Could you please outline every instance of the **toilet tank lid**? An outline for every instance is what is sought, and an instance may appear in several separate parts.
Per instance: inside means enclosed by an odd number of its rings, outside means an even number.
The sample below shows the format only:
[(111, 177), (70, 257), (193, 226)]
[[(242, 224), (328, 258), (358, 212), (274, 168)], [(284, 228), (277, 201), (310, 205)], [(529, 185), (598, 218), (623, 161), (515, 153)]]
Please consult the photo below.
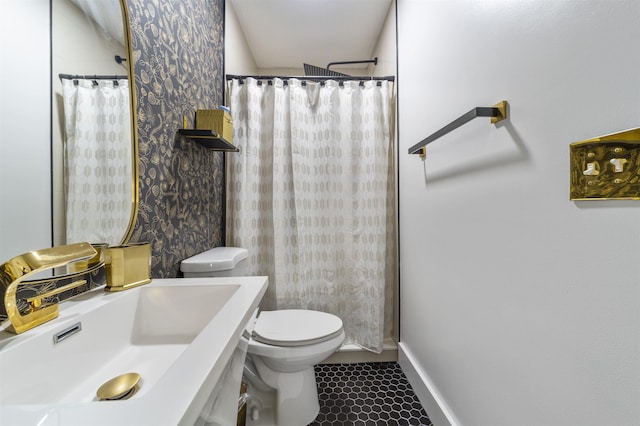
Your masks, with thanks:
[(248, 257), (248, 250), (244, 248), (232, 247), (217, 247), (181, 261), (181, 271), (186, 272), (209, 272), (222, 271), (232, 269), (241, 261)]

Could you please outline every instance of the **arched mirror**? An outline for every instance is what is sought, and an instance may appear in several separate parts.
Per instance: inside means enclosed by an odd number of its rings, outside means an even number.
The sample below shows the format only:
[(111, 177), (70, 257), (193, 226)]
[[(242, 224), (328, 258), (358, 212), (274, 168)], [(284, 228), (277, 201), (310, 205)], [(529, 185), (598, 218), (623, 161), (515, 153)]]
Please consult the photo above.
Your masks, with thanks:
[(130, 33), (125, 0), (58, 0), (52, 3), (52, 132), (53, 226), (54, 246), (84, 241), (117, 245), (126, 241), (131, 233), (137, 212), (137, 162), (134, 90), (132, 76)]

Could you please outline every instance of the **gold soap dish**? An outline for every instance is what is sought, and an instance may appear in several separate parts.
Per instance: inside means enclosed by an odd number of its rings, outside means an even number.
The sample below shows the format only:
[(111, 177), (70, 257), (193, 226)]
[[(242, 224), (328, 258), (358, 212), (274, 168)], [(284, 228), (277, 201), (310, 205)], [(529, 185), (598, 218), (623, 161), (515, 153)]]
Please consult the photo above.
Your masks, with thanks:
[(106, 284), (105, 291), (112, 292), (121, 291), (149, 283), (151, 279), (150, 262), (151, 264), (151, 247), (149, 243), (133, 243), (125, 245), (109, 247), (106, 251), (105, 259), (106, 267)]

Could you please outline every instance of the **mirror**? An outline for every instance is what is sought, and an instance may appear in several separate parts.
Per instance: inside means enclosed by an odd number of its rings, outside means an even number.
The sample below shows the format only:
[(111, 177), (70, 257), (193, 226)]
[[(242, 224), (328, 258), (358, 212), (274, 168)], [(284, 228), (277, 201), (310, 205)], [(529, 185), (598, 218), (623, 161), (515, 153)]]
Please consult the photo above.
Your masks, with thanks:
[[(0, 83), (0, 154), (3, 164), (0, 172), (0, 263), (23, 252), (67, 243), (65, 233), (65, 221), (64, 156), (59, 73), (133, 75), (130, 60), (118, 65), (113, 56), (132, 57), (128, 24), (124, 31), (121, 22), (128, 22), (125, 0), (92, 0), (96, 3), (109, 4), (118, 12), (122, 42), (117, 43), (112, 40), (106, 44), (118, 45), (117, 53), (106, 53), (104, 59), (112, 68), (107, 69), (99, 68), (95, 54), (98, 48), (88, 48), (85, 43), (88, 39), (97, 39), (98, 26), (86, 17), (71, 0), (3, 0), (0, 4), (0, 61), (2, 65)], [(130, 154), (124, 161), (130, 170), (128, 178), (130, 189), (122, 196), (129, 209), (129, 220), (110, 244), (118, 244), (127, 240), (133, 228), (137, 210), (138, 187), (137, 178), (137, 140), (135, 126), (132, 124), (128, 141)], [(130, 111), (129, 123), (135, 124), (135, 101), (133, 84), (129, 84), (128, 102)], [(58, 13), (71, 9), (75, 7), (75, 15)], [(80, 28), (91, 30), (93, 34), (79, 33)], [(70, 43), (64, 48), (61, 43), (70, 39)], [(100, 216), (102, 211), (97, 210), (91, 213)]]
[(59, 0), (52, 3), (52, 102), (53, 232), (54, 246), (85, 241), (118, 245), (126, 241), (132, 231), (137, 211), (137, 164), (133, 94), (133, 87), (128, 76), (133, 75), (129, 61), (130, 49), (127, 10), (123, 0)]

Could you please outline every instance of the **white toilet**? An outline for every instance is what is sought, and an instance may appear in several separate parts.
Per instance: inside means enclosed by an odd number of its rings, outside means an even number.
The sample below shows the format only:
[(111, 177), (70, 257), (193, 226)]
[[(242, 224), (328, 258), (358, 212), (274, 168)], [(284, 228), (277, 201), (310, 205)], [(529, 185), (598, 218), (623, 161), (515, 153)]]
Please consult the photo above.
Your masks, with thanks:
[[(259, 314), (249, 341), (244, 375), (249, 385), (249, 415), (254, 421), (258, 420), (261, 411), (274, 412), (275, 424), (285, 426), (304, 426), (313, 421), (318, 415), (319, 405), (315, 379), (314, 366), (329, 357), (343, 343), (345, 336), (341, 319), (329, 313), (307, 310), (289, 309), (291, 310), (264, 311)], [(248, 252), (245, 248), (227, 247), (217, 247), (182, 261), (181, 268), (185, 278), (211, 276), (239, 276), (246, 275), (246, 260)]]

